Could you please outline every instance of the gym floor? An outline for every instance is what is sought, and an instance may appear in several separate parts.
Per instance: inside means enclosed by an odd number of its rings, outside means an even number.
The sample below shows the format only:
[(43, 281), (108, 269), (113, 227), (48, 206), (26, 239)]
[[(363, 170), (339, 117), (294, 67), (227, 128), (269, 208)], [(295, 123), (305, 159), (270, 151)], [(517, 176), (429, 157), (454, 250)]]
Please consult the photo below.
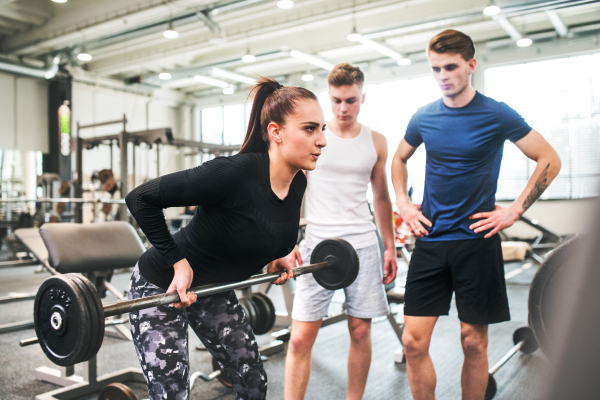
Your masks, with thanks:
[[(35, 336), (34, 329), (0, 335), (0, 400), (29, 400), (42, 393), (59, 388), (55, 385), (34, 380), (34, 368), (41, 366), (54, 367), (37, 345), (19, 348), (19, 340)], [(314, 348), (311, 379), (305, 399), (345, 399), (346, 381), (346, 364), (349, 339), (345, 321), (321, 329)], [(411, 399), (405, 365), (394, 364), (393, 353), (401, 346), (387, 319), (374, 320), (372, 331), (373, 358), (364, 399)], [(460, 399), (460, 374), (463, 357), (460, 345), (460, 329), (456, 311), (453, 306), (449, 317), (441, 317), (433, 333), (431, 352), (437, 375), (437, 399)], [(515, 329), (527, 324), (527, 301), (529, 286), (537, 267), (528, 260), (522, 263), (506, 263), (506, 270), (512, 321), (490, 326), (489, 360), (491, 366), (513, 346), (512, 334)], [(496, 399), (524, 400), (537, 398), (548, 360), (539, 350), (530, 355), (517, 354), (494, 375), (498, 384)], [(97, 357), (99, 375), (112, 372), (128, 367), (139, 367), (133, 345), (128, 341), (107, 335)], [(34, 273), (38, 267), (0, 269), (0, 298), (12, 292), (34, 293), (49, 273)], [(269, 357), (265, 365), (269, 381), (268, 399), (283, 399), (285, 351)], [(193, 400), (216, 399), (234, 399), (233, 392), (215, 380), (210, 382), (198, 380), (189, 397)], [(0, 305), (0, 325), (32, 318), (33, 300)], [(212, 372), (210, 356), (206, 352), (194, 350), (199, 341), (192, 332), (190, 336), (190, 359), (192, 371)], [(130, 274), (126, 272), (114, 275), (112, 282), (119, 289), (126, 289)], [(145, 385), (126, 381), (140, 399), (148, 398)], [(269, 293), (278, 309), (283, 309), (281, 289), (275, 286)], [(407, 265), (399, 259), (399, 276), (396, 284), (404, 284)], [(339, 309), (344, 295), (340, 293), (334, 297), (333, 309)], [(259, 344), (266, 344), (271, 340), (268, 334), (259, 337)], [(110, 294), (103, 301), (107, 303), (117, 300)], [(97, 393), (80, 399), (97, 399)], [(402, 306), (394, 306), (401, 318)], [(76, 374), (81, 374), (81, 366), (75, 366)], [(1, 250), (0, 259), (4, 259), (7, 254)]]

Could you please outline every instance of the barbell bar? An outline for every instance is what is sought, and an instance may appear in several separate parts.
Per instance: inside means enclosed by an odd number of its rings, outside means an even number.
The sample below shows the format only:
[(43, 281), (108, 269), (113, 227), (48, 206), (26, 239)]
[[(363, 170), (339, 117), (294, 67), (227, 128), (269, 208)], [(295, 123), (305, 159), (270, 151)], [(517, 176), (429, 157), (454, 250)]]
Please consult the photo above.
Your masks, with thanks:
[[(180, 302), (179, 294), (175, 292), (118, 302), (103, 306), (100, 298), (92, 283), (80, 274), (63, 274), (49, 277), (42, 284), (37, 292), (34, 307), (34, 319), (37, 339), (47, 357), (57, 365), (68, 366), (88, 360), (95, 356), (102, 343), (104, 335), (105, 318), (153, 307)], [(354, 282), (359, 272), (359, 259), (353, 247), (343, 239), (328, 239), (319, 243), (313, 251), (309, 265), (293, 269), (293, 277), (312, 273), (316, 281), (323, 287), (330, 290), (345, 288)], [(186, 290), (195, 293), (197, 297), (203, 297), (227, 291), (275, 281), (281, 277), (282, 271), (253, 276), (244, 281), (205, 285)], [(20, 344), (23, 346), (35, 343), (35, 339), (27, 339)]]
[[(104, 306), (104, 316), (108, 317), (141, 310), (162, 305), (180, 302), (180, 298), (178, 292), (171, 292), (163, 294), (145, 297), (143, 298), (118, 302)], [(230, 290), (238, 289), (264, 283), (273, 282), (279, 278), (282, 274), (281, 272), (274, 272), (272, 273), (257, 275), (243, 281), (228, 283), (221, 283), (206, 285), (188, 289), (187, 292), (194, 292), (199, 297), (204, 297)], [(334, 267), (336, 263), (329, 261), (309, 265), (305, 267), (294, 268), (293, 277), (315, 272), (328, 268)]]
[(484, 400), (490, 400), (494, 398), (497, 392), (497, 384), (495, 378), (492, 376), (518, 352), (520, 351), (524, 354), (530, 354), (536, 351), (539, 347), (538, 341), (537, 341), (533, 331), (530, 327), (526, 326), (517, 329), (513, 334), (513, 340), (514, 346), (488, 370), (489, 377)]

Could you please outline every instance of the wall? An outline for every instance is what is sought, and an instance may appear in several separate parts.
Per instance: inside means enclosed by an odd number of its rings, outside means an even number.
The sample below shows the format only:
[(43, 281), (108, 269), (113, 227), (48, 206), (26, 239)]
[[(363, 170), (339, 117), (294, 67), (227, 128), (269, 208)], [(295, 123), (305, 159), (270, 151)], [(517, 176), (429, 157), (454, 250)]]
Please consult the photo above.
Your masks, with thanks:
[(0, 73), (0, 148), (24, 151), (37, 151), (48, 152), (48, 87), (46, 81), (20, 77)]
[[(577, 234), (586, 233), (591, 231), (590, 221), (590, 216), (596, 212), (597, 198), (588, 198), (584, 199), (560, 200), (544, 200), (534, 203), (524, 215), (526, 217), (530, 219), (536, 219), (540, 224), (557, 233), (562, 234)], [(504, 231), (509, 236), (523, 238), (534, 238), (541, 233), (523, 222), (518, 222), (510, 228)], [(498, 202), (499, 206), (508, 207), (511, 202)]]

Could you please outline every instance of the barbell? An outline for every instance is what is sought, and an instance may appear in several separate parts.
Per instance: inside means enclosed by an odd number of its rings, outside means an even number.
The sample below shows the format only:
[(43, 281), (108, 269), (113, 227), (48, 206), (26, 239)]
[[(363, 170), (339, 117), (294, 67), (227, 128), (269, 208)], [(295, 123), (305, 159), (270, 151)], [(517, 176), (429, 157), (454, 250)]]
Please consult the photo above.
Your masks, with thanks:
[[(34, 321), (37, 338), (21, 341), (21, 347), (38, 342), (46, 355), (52, 362), (60, 366), (68, 366), (89, 360), (96, 355), (103, 341), (105, 324), (105, 318), (153, 307), (179, 302), (179, 294), (174, 292), (114, 303), (103, 306), (99, 295), (91, 282), (80, 274), (70, 273), (48, 277), (42, 284), (37, 292), (34, 307)], [(355, 281), (359, 271), (359, 259), (353, 247), (343, 239), (328, 239), (319, 243), (313, 251), (310, 265), (293, 269), (293, 277), (312, 273), (316, 281), (323, 287), (330, 290), (335, 290), (347, 287)], [(281, 276), (281, 271), (253, 276), (240, 282), (213, 284), (196, 287), (186, 290), (202, 297), (263, 283), (273, 282)]]
[(490, 400), (494, 398), (497, 392), (497, 384), (495, 378), (492, 376), (518, 352), (520, 351), (524, 354), (530, 354), (536, 351), (540, 347), (535, 337), (533, 330), (528, 325), (517, 329), (513, 334), (513, 342), (514, 346), (495, 364), (488, 370), (488, 382), (484, 400)]

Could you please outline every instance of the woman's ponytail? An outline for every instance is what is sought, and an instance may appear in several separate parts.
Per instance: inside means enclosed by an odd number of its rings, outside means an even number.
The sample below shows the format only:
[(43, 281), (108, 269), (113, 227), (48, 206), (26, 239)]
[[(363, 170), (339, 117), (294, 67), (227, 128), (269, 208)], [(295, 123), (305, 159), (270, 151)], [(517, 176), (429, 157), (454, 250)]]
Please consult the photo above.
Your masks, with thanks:
[(247, 153), (254, 152), (267, 153), (269, 146), (268, 136), (262, 130), (261, 116), (264, 105), (268, 97), (278, 89), (282, 87), (277, 81), (267, 78), (261, 78), (251, 91), (248, 98), (253, 97), (253, 102), (247, 131), (245, 139), (239, 153)]

